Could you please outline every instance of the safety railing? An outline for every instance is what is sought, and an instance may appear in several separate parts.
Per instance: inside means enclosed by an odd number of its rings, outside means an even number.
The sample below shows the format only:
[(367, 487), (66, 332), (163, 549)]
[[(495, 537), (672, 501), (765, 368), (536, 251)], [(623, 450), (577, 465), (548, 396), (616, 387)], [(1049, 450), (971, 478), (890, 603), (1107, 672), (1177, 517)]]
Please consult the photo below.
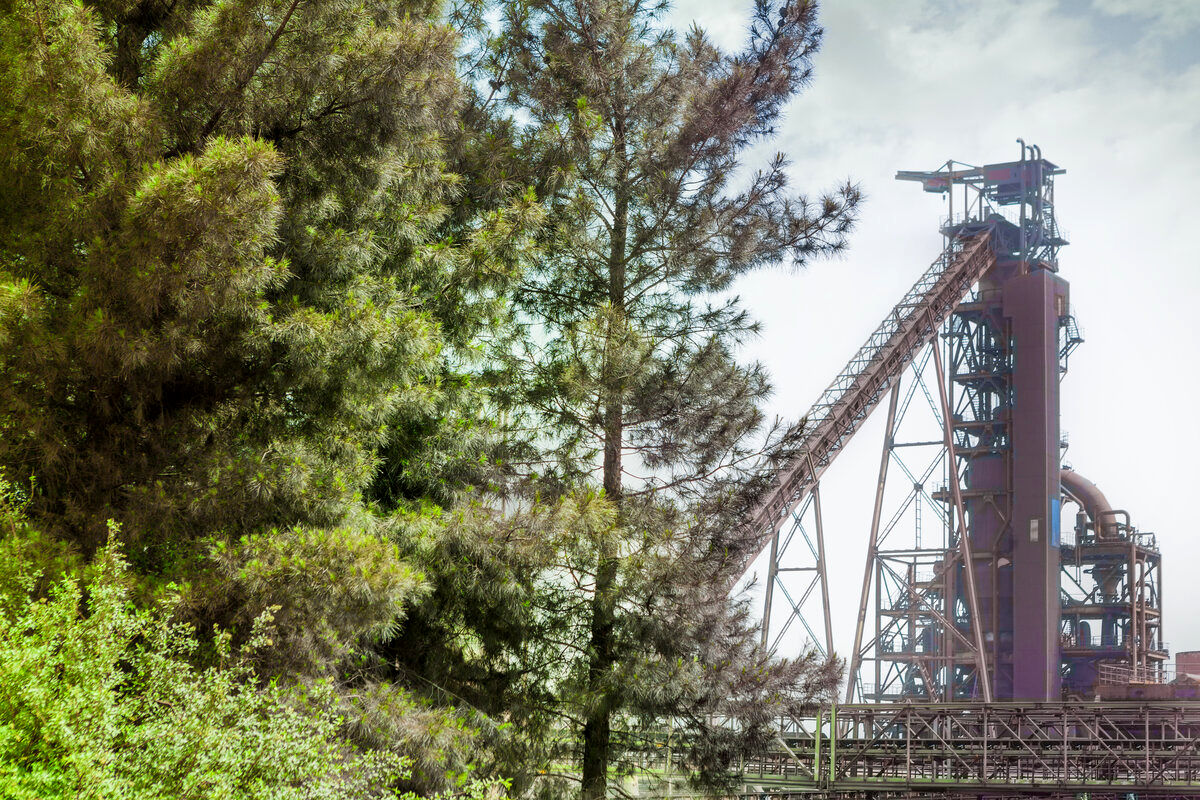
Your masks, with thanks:
[(1110, 685), (1145, 684), (1162, 684), (1175, 682), (1177, 676), (1175, 670), (1162, 668), (1154, 666), (1138, 666), (1116, 663), (1101, 663), (1097, 671), (1099, 683)]

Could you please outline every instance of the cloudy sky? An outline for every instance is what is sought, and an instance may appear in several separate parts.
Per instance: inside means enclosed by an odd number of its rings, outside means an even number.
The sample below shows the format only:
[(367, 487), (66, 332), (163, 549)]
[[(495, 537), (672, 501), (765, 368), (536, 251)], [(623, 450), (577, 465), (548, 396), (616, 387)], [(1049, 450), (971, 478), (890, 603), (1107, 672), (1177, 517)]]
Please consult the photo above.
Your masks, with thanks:
[[(746, 353), (767, 363), (775, 377), (774, 413), (798, 418), (941, 249), (937, 218), (945, 213), (942, 198), (892, 179), (898, 169), (934, 170), (949, 158), (976, 164), (1018, 159), (1017, 136), (1041, 146), (1045, 157), (1068, 170), (1056, 183), (1058, 219), (1071, 244), (1060, 255), (1061, 274), (1071, 283), (1072, 305), (1086, 335), (1063, 382), (1062, 430), (1071, 437), (1066, 461), (1101, 487), (1115, 507), (1129, 509), (1138, 528), (1157, 532), (1164, 555), (1164, 638), (1174, 652), (1200, 648), (1200, 533), (1194, 504), (1200, 496), (1200, 427), (1196, 352), (1200, 282), (1196, 191), (1200, 188), (1200, 0), (992, 0), (985, 4), (929, 0), (827, 0), (821, 14), (826, 34), (812, 87), (791, 104), (773, 149), (789, 155), (796, 186), (814, 192), (848, 178), (861, 183), (869, 198), (845, 259), (813, 265), (801, 274), (784, 269), (752, 275), (737, 288), (746, 304), (764, 322), (764, 335)], [(837, 650), (850, 651), (883, 425), (881, 411), (862, 430), (827, 475), (823, 488)], [(732, 49), (744, 39), (750, 3), (726, 0), (676, 0), (672, 22), (683, 27), (695, 21), (718, 42)]]

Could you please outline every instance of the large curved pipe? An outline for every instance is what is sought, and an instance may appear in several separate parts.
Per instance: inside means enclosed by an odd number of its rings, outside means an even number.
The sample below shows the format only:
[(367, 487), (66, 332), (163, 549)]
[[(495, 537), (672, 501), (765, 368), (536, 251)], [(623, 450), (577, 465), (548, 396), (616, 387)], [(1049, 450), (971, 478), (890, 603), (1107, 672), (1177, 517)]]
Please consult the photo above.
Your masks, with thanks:
[(1060, 482), (1065, 492), (1081, 506), (1091, 520), (1098, 538), (1104, 540), (1110, 540), (1119, 538), (1119, 527), (1116, 517), (1124, 516), (1128, 525), (1128, 514), (1120, 510), (1114, 510), (1102, 491), (1093, 483), (1072, 469), (1060, 469)]
[(1100, 520), (1100, 514), (1113, 511), (1111, 505), (1101, 490), (1093, 483), (1072, 469), (1060, 469), (1060, 481), (1063, 488), (1072, 498), (1076, 500), (1094, 523)]

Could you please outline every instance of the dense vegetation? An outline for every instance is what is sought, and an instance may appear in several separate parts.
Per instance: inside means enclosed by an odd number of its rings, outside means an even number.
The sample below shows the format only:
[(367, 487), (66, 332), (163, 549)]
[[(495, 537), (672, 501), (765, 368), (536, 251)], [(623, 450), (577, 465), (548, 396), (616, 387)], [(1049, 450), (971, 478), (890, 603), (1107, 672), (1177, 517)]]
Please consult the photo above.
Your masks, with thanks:
[(0, 489), (0, 777), (6, 797), (373, 797), (439, 794), (603, 798), (630, 767), (638, 733), (672, 728), (694, 785), (719, 790), (741, 754), (762, 743), (772, 717), (830, 693), (839, 669), (812, 653), (782, 661), (763, 651), (744, 604), (726, 594), (763, 542), (744, 520), (800, 431), (762, 419), (769, 377), (736, 353), (757, 326), (728, 290), (745, 272), (840, 251), (860, 197), (852, 185), (812, 199), (790, 189), (784, 157), (744, 170), (748, 149), (769, 139), (785, 103), (808, 83), (820, 36), (814, 2), (757, 2), (745, 51), (725, 54), (695, 28), (682, 36), (664, 25), (660, 5), (627, 0), (433, 3), (423, 0), (4, 0), (0, 24)]

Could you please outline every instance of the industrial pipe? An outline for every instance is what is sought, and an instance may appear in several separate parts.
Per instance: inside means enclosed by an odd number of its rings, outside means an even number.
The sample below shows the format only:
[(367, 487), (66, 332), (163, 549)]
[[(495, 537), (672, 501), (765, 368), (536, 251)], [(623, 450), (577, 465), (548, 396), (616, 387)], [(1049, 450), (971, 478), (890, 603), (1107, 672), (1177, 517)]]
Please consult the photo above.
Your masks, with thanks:
[(1119, 525), (1113, 517), (1124, 514), (1128, 522), (1128, 515), (1121, 511), (1115, 511), (1101, 490), (1093, 483), (1075, 471), (1068, 469), (1060, 469), (1060, 482), (1065, 492), (1080, 504), (1092, 522), (1098, 538), (1105, 541), (1118, 539)]

